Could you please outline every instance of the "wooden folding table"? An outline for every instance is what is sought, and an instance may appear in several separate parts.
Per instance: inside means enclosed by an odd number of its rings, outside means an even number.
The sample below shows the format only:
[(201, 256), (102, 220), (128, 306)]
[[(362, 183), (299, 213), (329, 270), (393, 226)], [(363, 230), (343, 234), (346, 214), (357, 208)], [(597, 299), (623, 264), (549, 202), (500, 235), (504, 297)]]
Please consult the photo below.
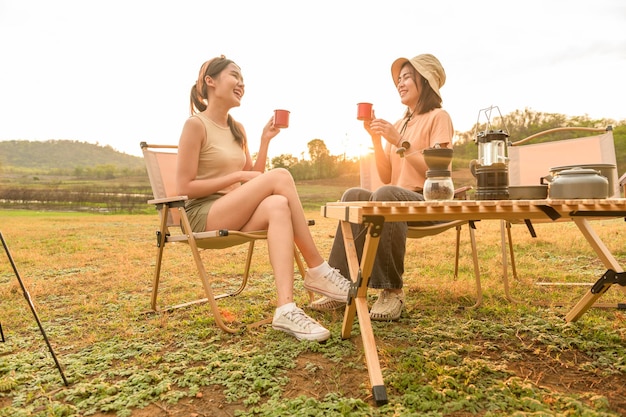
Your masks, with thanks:
[[(406, 221), (497, 220), (544, 219), (568, 219), (573, 221), (608, 270), (568, 313), (565, 318), (568, 322), (577, 320), (614, 284), (626, 287), (626, 273), (590, 225), (589, 219), (616, 217), (626, 217), (626, 198), (614, 199), (546, 200), (466, 200), (403, 202), (330, 202), (321, 207), (323, 217), (339, 220), (342, 228), (352, 286), (345, 311), (342, 329), (342, 338), (349, 339), (354, 319), (358, 315), (359, 323), (374, 400), (378, 406), (387, 403), (387, 395), (383, 380), (367, 304), (367, 288), (384, 222)], [(362, 257), (358, 260), (351, 224), (361, 224), (368, 227)]]

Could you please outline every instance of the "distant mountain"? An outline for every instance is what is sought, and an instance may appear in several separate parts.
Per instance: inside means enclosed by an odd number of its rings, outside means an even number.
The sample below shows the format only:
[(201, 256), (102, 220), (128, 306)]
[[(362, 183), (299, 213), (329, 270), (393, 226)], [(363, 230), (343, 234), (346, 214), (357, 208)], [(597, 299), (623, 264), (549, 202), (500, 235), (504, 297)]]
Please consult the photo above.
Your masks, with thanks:
[(12, 140), (8, 141), (0, 141), (0, 168), (5, 167), (49, 170), (54, 169), (72, 169), (78, 167), (92, 167), (102, 165), (112, 165), (119, 169), (140, 169), (145, 166), (142, 158), (119, 152), (108, 146), (102, 146), (89, 143), (69, 140), (30, 141), (26, 140)]

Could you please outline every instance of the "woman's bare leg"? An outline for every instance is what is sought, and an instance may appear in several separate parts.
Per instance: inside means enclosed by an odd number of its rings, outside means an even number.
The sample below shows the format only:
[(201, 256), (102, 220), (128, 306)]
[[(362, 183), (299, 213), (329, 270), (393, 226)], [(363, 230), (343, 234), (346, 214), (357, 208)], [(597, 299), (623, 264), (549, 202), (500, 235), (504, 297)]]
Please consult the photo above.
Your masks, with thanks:
[[(279, 223), (284, 221), (291, 224), (293, 240), (300, 250), (307, 265), (313, 267), (320, 265), (324, 261), (313, 241), (294, 181), (290, 173), (284, 169), (275, 169), (265, 173), (250, 181), (219, 199), (214, 203), (207, 219), (207, 230), (213, 230), (222, 228), (245, 231), (263, 230), (268, 229), (269, 233), (270, 219), (269, 214), (265, 210), (263, 215), (255, 215), (263, 201), (270, 196), (284, 196), (290, 212), (283, 218), (272, 218)], [(291, 258), (290, 265), (293, 266), (293, 247), (288, 253)]]
[(280, 306), (288, 303), (293, 302), (294, 258), (293, 229), (291, 225), (289, 206), (285, 197), (277, 195), (270, 196), (263, 200), (254, 213), (250, 220), (253, 221), (262, 221), (266, 218), (269, 225), (267, 228), (267, 237), (269, 257), (274, 273), (277, 290), (277, 305)]

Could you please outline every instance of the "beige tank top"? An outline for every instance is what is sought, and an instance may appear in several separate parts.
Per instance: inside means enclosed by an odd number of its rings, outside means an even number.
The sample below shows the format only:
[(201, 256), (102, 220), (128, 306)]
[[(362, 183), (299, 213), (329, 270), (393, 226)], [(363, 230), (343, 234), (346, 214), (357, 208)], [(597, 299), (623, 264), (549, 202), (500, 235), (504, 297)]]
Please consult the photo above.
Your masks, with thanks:
[[(246, 157), (242, 148), (236, 141), (229, 127), (223, 127), (218, 125), (203, 114), (199, 113), (191, 117), (198, 117), (202, 122), (205, 128), (206, 137), (200, 149), (197, 175), (197, 179), (217, 178), (231, 173), (237, 171), (241, 171), (245, 165)], [(238, 183), (219, 191), (220, 194), (224, 194), (241, 185)]]

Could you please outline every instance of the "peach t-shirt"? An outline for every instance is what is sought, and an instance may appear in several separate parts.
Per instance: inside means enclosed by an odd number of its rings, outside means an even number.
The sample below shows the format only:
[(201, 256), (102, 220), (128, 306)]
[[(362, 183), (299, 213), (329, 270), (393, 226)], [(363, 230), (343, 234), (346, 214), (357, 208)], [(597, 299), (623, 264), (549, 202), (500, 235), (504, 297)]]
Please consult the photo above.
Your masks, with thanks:
[[(392, 171), (390, 184), (402, 187), (411, 190), (422, 190), (425, 180), (425, 174), (428, 169), (422, 154), (423, 150), (432, 147), (437, 143), (451, 149), (454, 131), (450, 116), (445, 110), (438, 108), (427, 113), (413, 116), (406, 125), (400, 142), (407, 141), (411, 144), (405, 154), (402, 158), (396, 151), (400, 144), (386, 144), (385, 151), (391, 164)], [(395, 123), (394, 127), (401, 133), (407, 118), (403, 118)]]

